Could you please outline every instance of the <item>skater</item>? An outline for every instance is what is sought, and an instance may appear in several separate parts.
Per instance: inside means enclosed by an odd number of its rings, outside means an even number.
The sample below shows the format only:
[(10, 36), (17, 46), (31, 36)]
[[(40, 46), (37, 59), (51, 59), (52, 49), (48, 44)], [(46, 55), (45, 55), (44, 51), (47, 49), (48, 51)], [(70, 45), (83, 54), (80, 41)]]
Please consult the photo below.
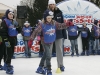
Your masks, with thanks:
[[(47, 75), (52, 75), (51, 68), (51, 54), (52, 56), (50, 48), (51, 50), (52, 48), (54, 40), (55, 42), (56, 36), (55, 29), (60, 29), (58, 30), (67, 28), (68, 23), (59, 23), (53, 20), (52, 21), (53, 16), (53, 12), (49, 10), (46, 10), (44, 13), (43, 18), (44, 16), (44, 20), (43, 23), (42, 23), (39, 25), (38, 26), (33, 32), (28, 43), (28, 44), (31, 48), (32, 44), (32, 42), (34, 39), (38, 34), (39, 32), (40, 34), (42, 30), (43, 36), (43, 43), (42, 44), (44, 49), (44, 53), (43, 57), (42, 57), (38, 68), (36, 72), (37, 73), (43, 74), (47, 73)], [(44, 67), (44, 63), (46, 59), (46, 65), (47, 71), (45, 71)]]
[(2, 42), (1, 31), (2, 27), (1, 29), (1, 24), (2, 20), (0, 18), (0, 70), (3, 70), (3, 66), (1, 65), (1, 61), (3, 57), (4, 52), (2, 51), (4, 51), (2, 46), (3, 46)]
[(2, 21), (5, 19), (5, 15), (4, 17), (3, 15), (2, 20), (0, 20), (0, 70), (3, 70), (4, 68), (1, 64), (2, 59), (4, 59), (4, 64), (6, 60), (6, 47), (4, 42), (3, 41), (3, 37), (9, 36), (8, 35), (7, 33), (4, 28), (3, 30), (1, 25)]
[[(61, 71), (64, 71), (65, 68), (63, 62), (63, 50), (64, 52), (63, 48), (64, 50), (63, 46), (63, 42), (64, 44), (63, 40), (68, 38), (67, 37), (66, 29), (61, 29), (63, 30), (56, 30), (56, 39), (53, 45), (52, 56), (55, 57), (56, 55), (57, 59), (57, 64), (59, 69), (60, 68)], [(56, 3), (55, 0), (49, 0), (48, 3), (48, 9), (52, 11), (54, 13), (53, 17), (54, 15), (53, 19), (58, 22), (60, 23), (64, 23), (63, 15), (60, 9), (56, 7)]]
[(71, 55), (73, 58), (74, 54), (74, 49), (75, 47), (76, 55), (79, 56), (78, 50), (78, 46), (77, 39), (79, 35), (79, 32), (77, 32), (79, 28), (78, 26), (77, 28), (77, 26), (73, 24), (73, 19), (68, 20), (70, 21), (71, 26), (67, 28), (68, 32), (68, 37), (71, 43), (72, 54)]
[(89, 44), (90, 32), (89, 28), (88, 28), (86, 23), (84, 21), (81, 33), (82, 43), (83, 52), (80, 54), (84, 56), (85, 54), (86, 51), (86, 55), (89, 56)]
[(24, 24), (24, 28), (23, 26), (22, 31), (23, 38), (25, 45), (25, 56), (29, 58), (31, 57), (31, 51), (29, 47), (28, 46), (28, 41), (30, 36), (32, 32), (32, 28), (30, 26), (30, 22), (29, 24), (27, 20)]
[(91, 30), (93, 38), (94, 37), (95, 38), (94, 43), (92, 54), (96, 55), (98, 53), (99, 47), (99, 43), (100, 33), (100, 29), (98, 20), (94, 20), (94, 25), (93, 25)]
[(1, 25), (2, 29), (1, 28), (2, 33), (5, 33), (5, 35), (3, 34), (1, 35), (3, 42), (3, 47), (6, 47), (6, 49), (4, 49), (6, 54), (6, 58), (5, 65), (4, 63), (3, 69), (7, 71), (5, 72), (8, 74), (13, 74), (14, 70), (13, 72), (13, 66), (11, 64), (11, 58), (13, 57), (14, 51), (14, 47), (17, 43), (17, 37), (16, 37), (19, 31), (18, 23), (14, 20), (13, 21), (14, 17), (14, 12), (12, 10), (8, 9), (5, 14), (6, 18), (2, 21)]

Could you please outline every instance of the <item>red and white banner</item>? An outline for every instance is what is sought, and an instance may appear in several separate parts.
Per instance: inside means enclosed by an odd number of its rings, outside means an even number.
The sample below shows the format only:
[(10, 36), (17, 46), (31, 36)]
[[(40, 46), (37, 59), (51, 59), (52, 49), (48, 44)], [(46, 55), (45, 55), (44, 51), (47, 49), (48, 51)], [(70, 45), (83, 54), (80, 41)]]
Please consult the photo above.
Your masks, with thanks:
[[(84, 21), (85, 22), (89, 25), (86, 25), (90, 28), (88, 29), (91, 29), (93, 22), (95, 19), (99, 21), (100, 24), (100, 11), (99, 7), (98, 7), (92, 3), (88, 1), (84, 0), (67, 0), (63, 1), (57, 4), (57, 7), (62, 11), (65, 23), (68, 19), (73, 19), (74, 20), (74, 24), (75, 24), (81, 27)], [(67, 56), (69, 54), (70, 56), (71, 50), (71, 45), (69, 40), (68, 39), (64, 41), (64, 45), (65, 49), (64, 47), (64, 52)], [(82, 52), (82, 48), (81, 37), (80, 35), (79, 38), (76, 40), (78, 40), (78, 44), (79, 54)]]

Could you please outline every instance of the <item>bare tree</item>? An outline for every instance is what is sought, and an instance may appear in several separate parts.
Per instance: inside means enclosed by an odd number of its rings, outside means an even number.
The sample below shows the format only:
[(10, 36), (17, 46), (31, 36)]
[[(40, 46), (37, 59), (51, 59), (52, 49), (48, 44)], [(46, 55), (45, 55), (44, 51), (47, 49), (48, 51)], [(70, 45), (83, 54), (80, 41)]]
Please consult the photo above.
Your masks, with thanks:
[(28, 7), (33, 8), (33, 4), (35, 0), (22, 0), (20, 1), (20, 5), (30, 6)]
[(93, 3), (99, 7), (100, 7), (100, 0), (88, 0)]

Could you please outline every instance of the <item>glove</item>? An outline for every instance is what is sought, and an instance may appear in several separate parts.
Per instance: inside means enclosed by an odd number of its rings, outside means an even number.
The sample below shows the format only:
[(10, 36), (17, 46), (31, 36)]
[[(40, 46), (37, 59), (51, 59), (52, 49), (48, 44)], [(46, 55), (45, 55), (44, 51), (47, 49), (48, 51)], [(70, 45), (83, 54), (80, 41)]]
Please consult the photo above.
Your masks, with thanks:
[(16, 28), (18, 27), (18, 22), (14, 20), (13, 19), (13, 23)]
[(10, 43), (6, 37), (4, 40), (6, 47), (11, 47)]
[(33, 47), (32, 46), (33, 40), (29, 40), (28, 43), (29, 48)]
[(9, 40), (8, 42), (5, 42), (6, 47), (11, 47)]

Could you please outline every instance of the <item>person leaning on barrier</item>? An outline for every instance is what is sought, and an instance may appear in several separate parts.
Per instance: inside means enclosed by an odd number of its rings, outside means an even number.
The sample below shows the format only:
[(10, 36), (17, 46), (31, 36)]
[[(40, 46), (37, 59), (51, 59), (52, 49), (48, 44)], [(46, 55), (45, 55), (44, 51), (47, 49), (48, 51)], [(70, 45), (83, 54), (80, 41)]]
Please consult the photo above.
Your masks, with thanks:
[(80, 31), (82, 40), (82, 45), (83, 53), (82, 51), (81, 55), (85, 55), (85, 51), (86, 53), (86, 55), (89, 56), (89, 42), (90, 36), (90, 32), (89, 28), (88, 28), (86, 23), (84, 21), (82, 28), (81, 29), (83, 30)]
[(91, 29), (92, 35), (94, 38), (94, 44), (92, 52), (92, 54), (96, 55), (98, 53), (99, 47), (99, 43), (100, 33), (100, 29), (98, 20), (94, 20), (94, 24)]
[[(81, 31), (81, 30), (78, 26), (74, 25), (73, 20), (74, 19), (70, 19), (67, 21), (70, 21), (70, 27), (67, 28), (68, 33), (68, 37), (71, 43), (72, 54), (71, 55), (73, 58), (74, 54), (74, 49), (75, 47), (76, 55), (79, 56), (78, 50), (78, 46), (77, 39), (79, 35), (79, 31)], [(77, 32), (78, 30), (78, 34)]]
[(23, 26), (22, 31), (23, 38), (25, 45), (25, 56), (30, 58), (31, 56), (31, 50), (28, 46), (28, 41), (32, 32), (32, 27), (31, 29), (30, 22), (29, 24), (27, 20), (24, 24), (24, 28)]

